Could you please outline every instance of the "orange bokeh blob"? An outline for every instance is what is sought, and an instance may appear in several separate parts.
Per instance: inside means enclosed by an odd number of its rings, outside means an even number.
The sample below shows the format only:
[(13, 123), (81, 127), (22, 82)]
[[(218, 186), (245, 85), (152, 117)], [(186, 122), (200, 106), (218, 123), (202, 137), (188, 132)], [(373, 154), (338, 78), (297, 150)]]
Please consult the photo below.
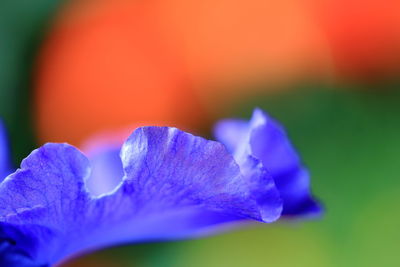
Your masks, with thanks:
[(381, 79), (398, 74), (400, 70), (400, 1), (396, 0), (388, 0), (384, 1), (376, 0), (325, 0), (323, 1), (317, 1), (315, 7), (315, 12), (318, 16), (322, 31), (328, 39), (336, 71), (340, 77), (370, 81), (373, 79)]
[(340, 77), (371, 77), (392, 71), (399, 62), (400, 32), (399, 1), (391, 0), (383, 2), (377, 0), (351, 1), (285, 0), (278, 1), (252, 0), (134, 0), (79, 0), (70, 2), (56, 19), (38, 58), (38, 72), (36, 76), (36, 107), (38, 132), (41, 141), (65, 141), (77, 143), (97, 131), (124, 127), (128, 125), (155, 124), (174, 125), (182, 128), (194, 130), (207, 121), (214, 112), (219, 111), (232, 102), (254, 93), (247, 84), (263, 82), (273, 87), (277, 84), (286, 84), (308, 77), (327, 78), (338, 72)]
[(185, 128), (197, 126), (206, 116), (190, 85), (184, 65), (178, 54), (170, 49), (159, 33), (158, 22), (153, 18), (151, 7), (143, 2), (128, 5), (123, 3), (99, 1), (103, 4), (89, 5), (77, 12), (75, 6), (64, 11), (46, 41), (38, 60), (38, 72), (36, 76), (36, 101), (38, 133), (41, 141), (67, 141), (71, 143), (78, 144), (87, 136), (99, 130), (128, 126), (133, 123), (140, 124), (172, 125)]
[(231, 101), (251, 92), (244, 90), (231, 90), (231, 85), (239, 86), (260, 77), (268, 81), (288, 81), (292, 77), (321, 69), (319, 64), (327, 53), (308, 12), (307, 1), (215, 0), (192, 1), (182, 0), (158, 0), (138, 1), (116, 0), (74, 1), (58, 16), (38, 59), (38, 69), (36, 87), (37, 124), (40, 141), (67, 141), (76, 143), (96, 131), (138, 123), (175, 125), (186, 128), (198, 128), (208, 117), (204, 107), (212, 103), (215, 110)]

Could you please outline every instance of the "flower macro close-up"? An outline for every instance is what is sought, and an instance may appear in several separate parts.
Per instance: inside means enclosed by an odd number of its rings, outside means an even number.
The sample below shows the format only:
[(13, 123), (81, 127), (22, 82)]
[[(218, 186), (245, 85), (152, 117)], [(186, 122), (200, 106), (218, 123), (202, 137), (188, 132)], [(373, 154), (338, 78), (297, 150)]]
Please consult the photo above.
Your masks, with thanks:
[(400, 266), (398, 251), (400, 244), (398, 207), (400, 192), (400, 16), (400, 0), (142, 0), (42, 0), (28, 1), (0, 0), (0, 267), (351, 267)]
[[(169, 240), (198, 237), (222, 231), (248, 220), (270, 223), (278, 220), (281, 215), (306, 215), (320, 212), (318, 205), (310, 196), (308, 174), (300, 164), (299, 159), (281, 127), (260, 110), (255, 110), (252, 120), (246, 126), (244, 121), (237, 122), (223, 121), (217, 128), (218, 136), (229, 147), (237, 147), (232, 155), (223, 144), (198, 137), (171, 127), (142, 127), (135, 130), (120, 148), (120, 164), (109, 164), (101, 167), (109, 171), (91, 173), (90, 160), (77, 149), (67, 144), (49, 143), (35, 150), (23, 160), (20, 167), (0, 184), (0, 196), (1, 247), (0, 262), (5, 266), (45, 266), (54, 264), (75, 255), (114, 245), (155, 240)], [(121, 179), (116, 186), (107, 188), (101, 183)], [(117, 174), (119, 166), (123, 168), (123, 177), (109, 177), (105, 174)], [(242, 137), (231, 139), (235, 134)], [(92, 180), (89, 188), (87, 180)], [(99, 187), (104, 189), (99, 195)]]

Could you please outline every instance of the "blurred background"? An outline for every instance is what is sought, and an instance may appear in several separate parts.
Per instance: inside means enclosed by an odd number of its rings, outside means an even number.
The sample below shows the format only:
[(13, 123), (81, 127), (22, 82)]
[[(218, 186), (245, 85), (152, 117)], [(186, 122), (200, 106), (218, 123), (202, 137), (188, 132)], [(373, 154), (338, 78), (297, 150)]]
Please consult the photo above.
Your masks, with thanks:
[(9, 129), (14, 160), (16, 165), (33, 149), (46, 142), (66, 142), (79, 146), (86, 138), (100, 132), (144, 125), (163, 125), (174, 126), (211, 138), (212, 123), (223, 117), (249, 118), (254, 107), (261, 107), (283, 122), (306, 164), (311, 170), (313, 191), (326, 206), (326, 214), (321, 220), (301, 222), (281, 222), (271, 225), (260, 225), (204, 239), (164, 243), (152, 243), (113, 248), (71, 261), (63, 266), (216, 266), (400, 266), (400, 211), (400, 2), (396, 0), (228, 0), (16, 0), (1, 0), (0, 5), (0, 115)]

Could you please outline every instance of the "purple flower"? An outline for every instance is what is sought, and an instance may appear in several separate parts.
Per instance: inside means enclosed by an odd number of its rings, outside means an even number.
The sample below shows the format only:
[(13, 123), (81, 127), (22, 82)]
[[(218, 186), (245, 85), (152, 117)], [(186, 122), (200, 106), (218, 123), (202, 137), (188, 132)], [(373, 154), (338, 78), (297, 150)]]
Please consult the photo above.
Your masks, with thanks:
[(4, 125), (0, 119), (0, 183), (10, 172), (11, 174), (11, 164), (9, 156), (9, 149), (7, 135)]
[(286, 134), (284, 128), (276, 121), (259, 109), (255, 109), (252, 117), (249, 122), (237, 119), (229, 119), (220, 121), (215, 128), (215, 135), (217, 140), (223, 143), (234, 156), (239, 165), (249, 157), (259, 160), (272, 176), (283, 200), (283, 208), (282, 215), (291, 216), (313, 216), (321, 214), (321, 207), (313, 198), (310, 193), (310, 178), (308, 170), (302, 165), (299, 157)]
[[(0, 182), (0, 266), (44, 266), (54, 264), (79, 254), (118, 244), (157, 240), (170, 240), (203, 236), (227, 229), (246, 220), (273, 222), (280, 217), (282, 210), (282, 195), (286, 205), (286, 197), (291, 191), (279, 191), (275, 185), (272, 169), (268, 172), (261, 157), (255, 154), (240, 151), (239, 147), (248, 145), (230, 142), (222, 137), (232, 133), (228, 123), (220, 129), (219, 136), (231, 151), (235, 151), (233, 155), (219, 142), (205, 140), (174, 128), (164, 127), (142, 127), (134, 131), (120, 149), (114, 144), (98, 141), (88, 152), (89, 159), (71, 145), (49, 143), (34, 151), (21, 163), (21, 168)], [(294, 199), (301, 199), (295, 194), (303, 195), (293, 188)], [(276, 142), (289, 142), (285, 139), (278, 138)], [(242, 130), (237, 135), (245, 137)], [(281, 165), (290, 164), (292, 159)], [(246, 138), (240, 142), (249, 143)]]

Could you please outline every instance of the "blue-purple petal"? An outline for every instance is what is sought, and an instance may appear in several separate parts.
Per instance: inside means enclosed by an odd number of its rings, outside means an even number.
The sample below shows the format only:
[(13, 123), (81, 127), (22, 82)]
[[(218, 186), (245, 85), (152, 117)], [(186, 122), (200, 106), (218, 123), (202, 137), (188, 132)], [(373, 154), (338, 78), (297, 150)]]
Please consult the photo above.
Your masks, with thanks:
[(244, 140), (248, 132), (248, 122), (244, 120), (236, 119), (225, 119), (216, 123), (214, 127), (214, 132), (215, 138), (226, 146), (228, 150), (232, 153), (236, 150), (238, 144), (238, 140)]
[(97, 150), (88, 152), (87, 155), (90, 160), (91, 166), (91, 174), (86, 183), (87, 188), (89, 192), (96, 196), (108, 193), (115, 189), (121, 181), (124, 174), (121, 160), (120, 155), (120, 151), (121, 147), (119, 147), (112, 145), (99, 145)]
[(0, 119), (0, 182), (9, 174), (10, 174), (12, 169), (11, 166), (10, 155), (8, 139), (7, 133), (4, 125), (2, 121)]
[(231, 155), (222, 144), (191, 135), (173, 128), (159, 127), (144, 127), (136, 130), (122, 147), (121, 154), (124, 176), (119, 185), (109, 193), (96, 197), (88, 191), (85, 182), (90, 176), (90, 165), (88, 159), (75, 148), (66, 144), (47, 144), (31, 153), (21, 164), (21, 168), (4, 180), (0, 185), (0, 224), (2, 245), (10, 252), (0, 256), (20, 259), (26, 257), (26, 262), (34, 261), (37, 265), (52, 264), (77, 254), (118, 244), (150, 240), (163, 240), (195, 237), (209, 232), (222, 223), (233, 222), (248, 219), (269, 222), (278, 219), (283, 205), (272, 179), (263, 168), (251, 168), (260, 164), (257, 159), (249, 157), (240, 168)]
[(283, 215), (292, 216), (310, 216), (319, 214), (321, 210), (319, 203), (315, 201), (310, 192), (310, 182), (309, 173), (303, 165), (296, 151), (290, 141), (283, 127), (275, 120), (259, 109), (255, 109), (252, 117), (250, 121), (246, 122), (242, 120), (224, 120), (217, 123), (215, 130), (216, 139), (227, 145), (226, 146), (233, 154), (240, 165), (246, 157), (251, 156), (261, 161), (263, 167), (266, 168), (273, 178), (283, 200)]

